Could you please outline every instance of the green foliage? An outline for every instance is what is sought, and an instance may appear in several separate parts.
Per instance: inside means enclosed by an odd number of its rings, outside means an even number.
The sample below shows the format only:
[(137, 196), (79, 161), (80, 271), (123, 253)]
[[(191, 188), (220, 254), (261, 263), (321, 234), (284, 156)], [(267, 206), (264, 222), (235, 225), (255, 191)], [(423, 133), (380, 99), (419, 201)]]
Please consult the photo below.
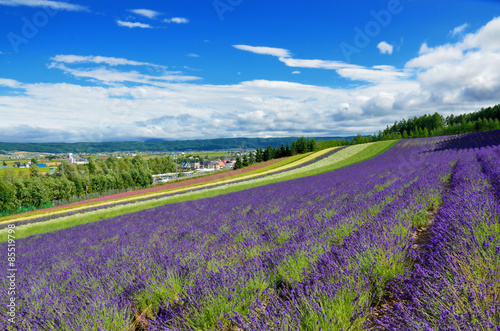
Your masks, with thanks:
[(243, 168), (243, 164), (240, 158), (241, 157), (236, 157), (236, 161), (233, 167), (234, 170), (237, 170)]
[(430, 115), (425, 115), (408, 119), (404, 119), (389, 126), (382, 132), (380, 132), (377, 138), (380, 140), (405, 138), (421, 138), (426, 137), (457, 134), (483, 131), (496, 130), (500, 130), (500, 104), (493, 107), (484, 108), (477, 112), (469, 113), (456, 116), (452, 115), (445, 118), (441, 115), (437, 113)]
[[(319, 150), (318, 145), (315, 138), (301, 137), (296, 140), (292, 141), (290, 149), (288, 142), (286, 146), (282, 143), (280, 147), (273, 147), (269, 145), (264, 149), (260, 148), (260, 147), (256, 149), (255, 160), (256, 163), (264, 162), (270, 160), (279, 158), (288, 157), (299, 154), (303, 154)], [(248, 159), (246, 163), (245, 161), (246, 155), (242, 162), (242, 167), (245, 167), (253, 163), (253, 153), (251, 152)], [(239, 169), (241, 168), (236, 166), (232, 169)]]
[(243, 157), (242, 166), (245, 167), (249, 166), (249, 161), (246, 155)]
[(13, 187), (16, 199), (10, 198), (10, 194), (5, 193), (4, 201), (0, 203), (0, 213), (10, 212), (12, 213), (25, 211), (25, 208), (40, 208), (55, 200), (68, 199), (72, 197), (91, 193), (102, 192), (109, 190), (117, 190), (132, 187), (148, 187), (153, 183), (152, 172), (149, 168), (150, 163), (155, 169), (160, 171), (175, 169), (175, 164), (170, 157), (146, 161), (139, 157), (132, 159), (120, 160), (113, 158), (98, 162), (91, 159), (87, 165), (74, 165), (63, 161), (59, 167), (59, 173), (52, 175), (41, 175), (38, 167), (33, 163), (29, 170), (30, 176), (21, 176), (8, 168), (0, 179), (0, 183), (6, 187), (6, 192), (11, 192)]
[(15, 186), (11, 183), (6, 181), (0, 180), (0, 211), (6, 210), (7, 211), (12, 211), (16, 210), (20, 207), (16, 195), (16, 190)]

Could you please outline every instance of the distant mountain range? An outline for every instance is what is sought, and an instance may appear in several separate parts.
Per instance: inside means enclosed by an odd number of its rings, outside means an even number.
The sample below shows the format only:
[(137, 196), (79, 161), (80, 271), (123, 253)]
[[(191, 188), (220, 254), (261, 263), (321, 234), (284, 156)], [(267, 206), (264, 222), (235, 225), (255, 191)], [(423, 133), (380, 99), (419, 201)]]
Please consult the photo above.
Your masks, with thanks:
[[(94, 142), (72, 143), (4, 143), (0, 142), (0, 152), (14, 152), (19, 151), (49, 153), (87, 153), (110, 152), (138, 151), (149, 152), (160, 151), (158, 152), (201, 151), (230, 150), (241, 149), (255, 149), (259, 147), (264, 148), (268, 146), (277, 147), (287, 143), (291, 144), (298, 137), (286, 137), (282, 138), (224, 138), (200, 140), (188, 140), (168, 141), (153, 139), (140, 142)], [(319, 140), (344, 139), (347, 137), (315, 137)]]

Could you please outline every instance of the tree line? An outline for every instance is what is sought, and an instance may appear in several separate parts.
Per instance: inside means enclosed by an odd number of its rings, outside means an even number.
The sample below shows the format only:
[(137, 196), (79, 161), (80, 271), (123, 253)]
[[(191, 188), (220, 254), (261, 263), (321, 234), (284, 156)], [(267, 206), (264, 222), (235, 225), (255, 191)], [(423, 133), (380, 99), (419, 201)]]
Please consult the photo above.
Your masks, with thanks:
[(257, 147), (255, 155), (251, 151), (248, 157), (244, 154), (243, 159), (237, 156), (233, 169), (236, 170), (246, 167), (254, 163), (259, 163), (274, 159), (312, 152), (318, 149), (316, 138), (301, 137), (296, 140), (292, 141), (290, 145), (287, 143), (283, 144), (279, 147), (273, 147), (269, 145), (264, 149)]
[(414, 117), (407, 120), (396, 121), (392, 126), (388, 126), (385, 130), (381, 131), (376, 138), (379, 140), (417, 138), (457, 134), (483, 131), (496, 130), (500, 130), (500, 104), (492, 107), (484, 108), (476, 112), (463, 114), (458, 116), (452, 115), (445, 117), (436, 112), (432, 115), (425, 115), (418, 117)]
[(65, 161), (60, 165), (57, 173), (50, 175), (41, 175), (39, 168), (35, 165), (31, 165), (29, 176), (24, 176), (7, 168), (0, 179), (0, 212), (12, 213), (24, 208), (40, 208), (55, 200), (65, 199), (86, 194), (105, 192), (109, 190), (119, 190), (131, 187), (149, 187), (153, 182), (152, 174), (172, 172), (176, 170), (176, 164), (170, 156), (146, 160), (137, 155), (133, 158), (119, 159), (111, 157), (104, 161), (89, 160), (88, 164), (80, 165), (70, 164)]

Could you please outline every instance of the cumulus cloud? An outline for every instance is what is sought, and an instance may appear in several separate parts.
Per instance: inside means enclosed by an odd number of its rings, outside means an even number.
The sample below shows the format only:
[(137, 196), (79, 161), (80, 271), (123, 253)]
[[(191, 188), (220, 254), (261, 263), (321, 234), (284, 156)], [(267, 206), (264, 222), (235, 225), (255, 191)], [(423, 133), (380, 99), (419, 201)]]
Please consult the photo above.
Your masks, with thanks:
[(153, 19), (158, 16), (162, 14), (161, 13), (157, 11), (146, 9), (133, 9), (129, 11), (135, 14), (143, 16), (148, 18)]
[(406, 67), (418, 69), (417, 78), (423, 90), (431, 95), (434, 100), (447, 103), (458, 103), (469, 100), (476, 101), (493, 100), (500, 91), (500, 43), (498, 36), (500, 32), (500, 18), (495, 18), (476, 32), (467, 34), (460, 42), (431, 47), (424, 43), (421, 48), (418, 57), (407, 62)]
[(166, 23), (170, 23), (183, 24), (189, 23), (189, 20), (187, 18), (179, 17), (172, 17), (174, 18), (169, 18), (162, 20)]
[[(61, 141), (97, 141), (150, 138), (181, 139), (196, 139), (212, 137), (307, 135), (322, 136), (356, 134), (361, 126), (366, 125), (368, 133), (375, 131), (377, 123), (370, 118), (365, 119), (358, 98), (362, 96), (369, 98), (364, 101), (368, 106), (371, 98), (376, 98), (380, 91), (374, 87), (346, 90), (280, 81), (255, 80), (232, 85), (214, 85), (165, 82), (161, 85), (146, 85), (136, 86), (112, 85), (97, 87), (68, 84), (23, 84), (24, 94), (15, 96), (0, 96), (0, 115), (9, 113), (0, 126), (0, 132), (5, 127), (14, 127), (20, 123), (49, 130), (65, 130), (72, 133)], [(393, 90), (395, 95), (402, 90), (400, 85), (386, 87)], [(339, 101), (350, 105), (348, 109), (338, 109)], [(393, 114), (389, 122), (393, 122), (397, 114)], [(63, 139), (63, 135), (54, 135)]]
[(381, 41), (377, 46), (381, 54), (389, 54), (389, 55), (393, 53), (393, 46), (389, 44), (385, 41)]
[(301, 74), (301, 72), (299, 71), (293, 71), (292, 74)]
[(116, 22), (119, 26), (123, 27), (134, 28), (152, 28), (152, 26), (148, 24), (137, 22), (129, 22), (120, 20), (116, 20)]
[(0, 0), (0, 5), (11, 6), (18, 6), (41, 7), (46, 7), (51, 8), (56, 10), (77, 11), (89, 11), (88, 7), (83, 6), (60, 1), (42, 0)]

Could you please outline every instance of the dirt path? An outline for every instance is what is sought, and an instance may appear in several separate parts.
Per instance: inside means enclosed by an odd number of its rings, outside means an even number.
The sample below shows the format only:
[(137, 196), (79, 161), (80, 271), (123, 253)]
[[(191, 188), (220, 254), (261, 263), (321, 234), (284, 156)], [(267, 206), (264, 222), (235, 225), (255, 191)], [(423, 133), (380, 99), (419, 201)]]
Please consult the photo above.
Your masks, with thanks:
[[(401, 301), (395, 297), (394, 293), (389, 291), (389, 292), (385, 294), (378, 305), (374, 309), (370, 318), (365, 326), (370, 330), (389, 330), (376, 324), (375, 320), (379, 320), (386, 316), (389, 310), (390, 312), (395, 304)], [(428, 219), (427, 224), (416, 229), (412, 236), (413, 236), (413, 240), (412, 249), (418, 251), (420, 256), (425, 255), (425, 248), (428, 243), (430, 243), (431, 235), (430, 228), (434, 222), (436, 216), (439, 211), (439, 207), (428, 212)], [(415, 263), (412, 259), (409, 263)]]

